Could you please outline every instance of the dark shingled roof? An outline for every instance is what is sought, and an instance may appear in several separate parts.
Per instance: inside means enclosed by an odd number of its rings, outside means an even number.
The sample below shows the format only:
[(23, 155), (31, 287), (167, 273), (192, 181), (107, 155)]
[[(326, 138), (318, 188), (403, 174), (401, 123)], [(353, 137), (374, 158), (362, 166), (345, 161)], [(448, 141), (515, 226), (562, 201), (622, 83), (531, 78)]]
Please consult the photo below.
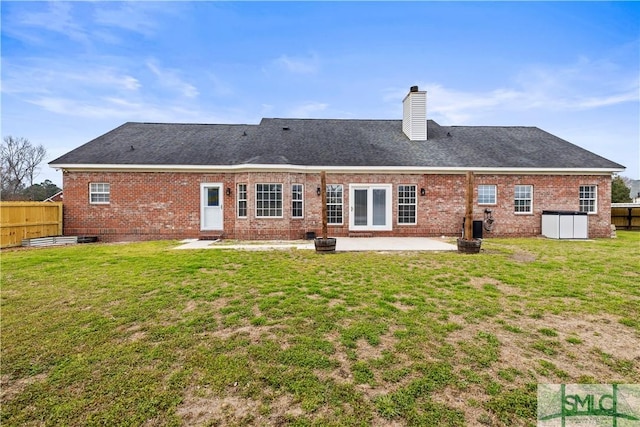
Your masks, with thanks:
[(428, 139), (424, 141), (410, 141), (402, 131), (402, 120), (283, 119), (262, 119), (258, 125), (127, 123), (52, 161), (50, 165), (184, 165), (221, 166), (261, 164), (277, 165), (324, 166), (392, 166), (454, 168), (566, 168), (623, 169), (621, 165), (606, 159), (535, 127), (451, 126), (441, 126), (433, 121), (428, 120)]

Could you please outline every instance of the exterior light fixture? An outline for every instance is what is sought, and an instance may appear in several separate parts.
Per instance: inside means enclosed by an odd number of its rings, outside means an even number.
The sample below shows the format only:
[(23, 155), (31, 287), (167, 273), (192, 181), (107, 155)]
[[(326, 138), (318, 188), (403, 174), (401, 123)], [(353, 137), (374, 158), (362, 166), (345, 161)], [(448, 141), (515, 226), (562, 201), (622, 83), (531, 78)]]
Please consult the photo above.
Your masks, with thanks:
[(229, 196), (231, 195), (231, 188), (227, 187), (226, 190), (226, 195)]
[(426, 191), (425, 188), (421, 188), (420, 190), (420, 194), (421, 196), (425, 196), (426, 195)]
[(319, 187), (317, 187), (317, 195), (320, 196), (321, 194), (321, 188)]

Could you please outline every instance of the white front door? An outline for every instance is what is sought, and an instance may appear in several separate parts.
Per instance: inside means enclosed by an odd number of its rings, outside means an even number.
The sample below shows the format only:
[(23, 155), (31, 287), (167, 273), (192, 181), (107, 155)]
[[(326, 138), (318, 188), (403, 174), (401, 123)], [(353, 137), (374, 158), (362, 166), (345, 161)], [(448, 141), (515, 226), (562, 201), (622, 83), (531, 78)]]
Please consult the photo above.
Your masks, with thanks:
[(220, 183), (203, 183), (201, 186), (201, 230), (223, 230), (223, 185)]
[(392, 203), (391, 199), (392, 189), (392, 184), (350, 184), (350, 206), (349, 229), (355, 231), (362, 230), (392, 230)]

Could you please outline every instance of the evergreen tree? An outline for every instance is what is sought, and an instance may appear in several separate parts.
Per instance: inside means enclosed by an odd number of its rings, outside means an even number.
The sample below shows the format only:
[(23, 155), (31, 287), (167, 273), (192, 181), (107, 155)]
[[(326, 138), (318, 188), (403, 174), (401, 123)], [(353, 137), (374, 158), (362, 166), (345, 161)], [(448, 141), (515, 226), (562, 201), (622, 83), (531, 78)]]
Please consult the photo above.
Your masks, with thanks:
[(612, 203), (630, 203), (632, 200), (630, 196), (630, 188), (627, 186), (622, 177), (617, 175), (612, 179), (611, 195), (611, 199)]
[(35, 184), (25, 189), (22, 193), (23, 198), (27, 200), (36, 201), (42, 201), (52, 196), (61, 191), (59, 187), (49, 180), (45, 180), (45, 181), (39, 184)]

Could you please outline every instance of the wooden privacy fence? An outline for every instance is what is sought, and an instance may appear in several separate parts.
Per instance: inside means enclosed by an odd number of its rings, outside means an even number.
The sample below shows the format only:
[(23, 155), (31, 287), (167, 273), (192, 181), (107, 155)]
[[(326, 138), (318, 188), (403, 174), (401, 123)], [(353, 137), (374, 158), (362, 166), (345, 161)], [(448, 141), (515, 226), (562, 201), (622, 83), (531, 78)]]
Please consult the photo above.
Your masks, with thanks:
[(625, 229), (629, 230), (634, 229), (640, 229), (640, 204), (613, 203), (611, 209), (611, 218), (612, 224), (616, 226), (616, 229)]
[(27, 239), (62, 235), (63, 229), (63, 202), (22, 202), (4, 201), (0, 203), (0, 228), (1, 234), (0, 247), (2, 248), (21, 245), (23, 239)]

